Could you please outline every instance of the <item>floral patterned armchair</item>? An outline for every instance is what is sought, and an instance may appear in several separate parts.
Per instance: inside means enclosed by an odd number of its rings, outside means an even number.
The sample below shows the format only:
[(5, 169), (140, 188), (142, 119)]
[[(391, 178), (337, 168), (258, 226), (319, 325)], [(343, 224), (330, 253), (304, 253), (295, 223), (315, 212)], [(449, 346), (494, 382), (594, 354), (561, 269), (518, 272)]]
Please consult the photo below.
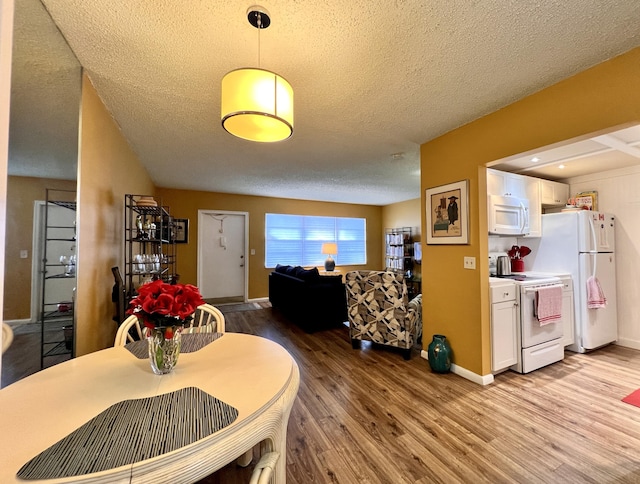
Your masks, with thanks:
[(379, 344), (397, 347), (403, 350), (403, 356), (407, 361), (411, 356), (411, 350), (421, 332), (419, 312), (415, 308), (415, 298), (410, 306), (408, 301), (407, 288), (403, 275), (399, 273), (379, 271), (352, 271), (345, 274), (350, 335), (353, 347), (358, 348), (362, 340), (368, 340)]

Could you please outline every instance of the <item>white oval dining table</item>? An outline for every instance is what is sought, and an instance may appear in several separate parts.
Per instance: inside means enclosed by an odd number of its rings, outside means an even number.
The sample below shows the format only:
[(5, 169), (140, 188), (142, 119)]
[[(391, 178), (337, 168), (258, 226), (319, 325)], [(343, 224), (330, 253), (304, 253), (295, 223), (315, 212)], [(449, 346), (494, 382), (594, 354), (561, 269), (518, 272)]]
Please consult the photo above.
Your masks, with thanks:
[[(291, 355), (278, 343), (256, 336), (237, 333), (224, 333), (219, 338), (194, 352), (182, 353), (173, 372), (162, 376), (153, 374), (148, 359), (137, 358), (125, 347), (113, 347), (70, 360), (34, 374), (0, 390), (0, 482), (4, 484), (21, 482), (72, 483), (191, 483), (205, 477), (238, 458), (260, 443), (262, 452), (279, 452), (279, 458), (273, 473), (273, 482), (284, 483), (286, 479), (286, 437), (288, 420), (299, 386), (299, 369)], [(25, 464), (112, 406), (131, 399), (143, 399), (177, 391), (189, 387), (194, 387), (237, 410), (237, 417), (227, 426), (183, 447), (123, 466), (75, 476), (30, 480), (21, 479), (17, 474)]]

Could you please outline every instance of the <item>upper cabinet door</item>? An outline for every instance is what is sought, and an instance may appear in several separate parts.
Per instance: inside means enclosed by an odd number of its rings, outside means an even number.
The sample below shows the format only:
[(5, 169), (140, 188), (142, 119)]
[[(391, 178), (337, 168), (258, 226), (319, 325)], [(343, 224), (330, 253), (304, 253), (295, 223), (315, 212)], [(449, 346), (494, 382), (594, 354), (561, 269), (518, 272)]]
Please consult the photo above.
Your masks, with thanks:
[(544, 206), (563, 206), (566, 204), (569, 197), (569, 185), (566, 184), (548, 180), (540, 180), (540, 190), (541, 204)]
[(524, 176), (511, 173), (503, 172), (497, 170), (487, 169), (487, 190), (489, 195), (508, 196), (523, 198), (527, 198), (526, 191), (527, 193), (526, 178)]

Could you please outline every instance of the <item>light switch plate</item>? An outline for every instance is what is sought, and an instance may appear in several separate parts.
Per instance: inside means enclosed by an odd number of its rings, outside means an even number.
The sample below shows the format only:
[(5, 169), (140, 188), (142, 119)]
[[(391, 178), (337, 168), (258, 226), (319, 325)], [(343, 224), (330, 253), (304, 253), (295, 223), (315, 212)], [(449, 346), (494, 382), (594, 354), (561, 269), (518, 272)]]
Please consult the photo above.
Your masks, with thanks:
[(20, 258), (23, 259), (27, 259), (28, 257), (28, 250), (20, 250)]
[(466, 269), (470, 269), (475, 270), (476, 268), (476, 258), (474, 257), (469, 257), (465, 256), (464, 259), (464, 268)]

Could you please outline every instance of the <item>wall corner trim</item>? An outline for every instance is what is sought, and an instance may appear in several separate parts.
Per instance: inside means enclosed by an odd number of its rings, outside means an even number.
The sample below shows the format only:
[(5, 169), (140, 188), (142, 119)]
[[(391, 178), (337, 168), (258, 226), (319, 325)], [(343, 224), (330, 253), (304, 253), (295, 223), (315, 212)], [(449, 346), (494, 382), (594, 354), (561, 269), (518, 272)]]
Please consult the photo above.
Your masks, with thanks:
[[(458, 365), (452, 364), (451, 367), (451, 372), (457, 375), (469, 380), (473, 382), (484, 386), (490, 384), (494, 382), (494, 378), (493, 374), (483, 375), (479, 375)], [(428, 360), (428, 351), (422, 350), (420, 355), (423, 359)]]

